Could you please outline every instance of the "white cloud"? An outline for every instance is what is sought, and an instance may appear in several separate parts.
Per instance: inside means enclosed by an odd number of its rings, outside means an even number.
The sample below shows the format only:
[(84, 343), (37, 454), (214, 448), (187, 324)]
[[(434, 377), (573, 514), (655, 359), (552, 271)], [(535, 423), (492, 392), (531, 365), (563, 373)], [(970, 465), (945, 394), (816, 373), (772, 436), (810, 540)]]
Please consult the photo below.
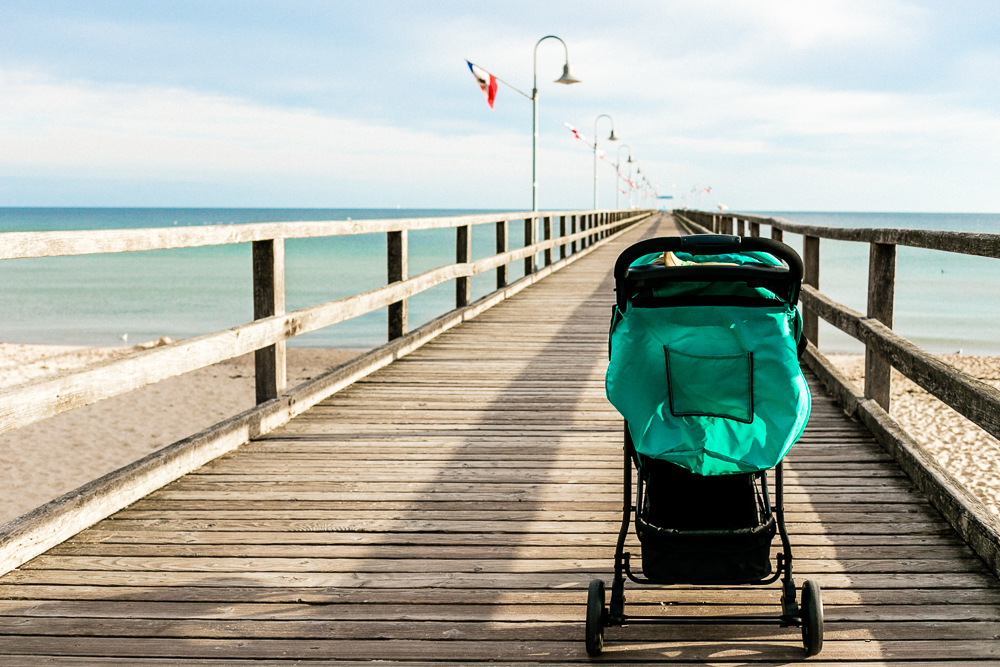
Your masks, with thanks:
[(766, 0), (740, 3), (741, 9), (754, 15), (759, 26), (767, 33), (779, 35), (785, 42), (797, 49), (880, 40), (902, 41), (913, 37), (918, 20), (924, 13), (909, 5), (889, 0)]
[[(314, 110), (271, 107), (234, 98), (156, 86), (100, 86), (85, 82), (60, 81), (22, 72), (0, 72), (0, 97), (6, 101), (0, 112), (0, 169), (8, 177), (56, 177), (158, 182), (175, 180), (227, 183), (272, 181), (276, 190), (296, 179), (343, 189), (356, 188), (360, 198), (393, 189), (408, 193), (420, 188), (447, 192), (477, 186), (484, 207), (506, 195), (505, 182), (520, 177), (529, 165), (523, 137), (500, 133), (449, 136), (332, 117)], [(473, 204), (457, 201), (454, 206)]]

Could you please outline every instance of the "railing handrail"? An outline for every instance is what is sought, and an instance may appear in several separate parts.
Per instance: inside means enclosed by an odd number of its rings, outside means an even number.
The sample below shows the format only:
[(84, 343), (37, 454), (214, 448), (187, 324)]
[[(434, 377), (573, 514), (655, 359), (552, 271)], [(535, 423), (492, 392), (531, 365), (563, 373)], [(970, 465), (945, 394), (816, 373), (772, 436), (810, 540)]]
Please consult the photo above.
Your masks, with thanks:
[(865, 227), (859, 228), (799, 223), (785, 219), (742, 213), (727, 213), (722, 215), (753, 223), (767, 225), (787, 232), (825, 239), (883, 244), (900, 245), (970, 255), (1000, 258), (1000, 234), (972, 232), (886, 227)]
[(100, 230), (26, 231), (0, 233), (0, 260), (158, 250), (225, 245), (265, 240), (311, 238), (452, 228), (508, 221), (577, 215), (627, 213), (616, 209), (598, 210), (532, 211), (412, 218), (263, 222), (257, 223)]

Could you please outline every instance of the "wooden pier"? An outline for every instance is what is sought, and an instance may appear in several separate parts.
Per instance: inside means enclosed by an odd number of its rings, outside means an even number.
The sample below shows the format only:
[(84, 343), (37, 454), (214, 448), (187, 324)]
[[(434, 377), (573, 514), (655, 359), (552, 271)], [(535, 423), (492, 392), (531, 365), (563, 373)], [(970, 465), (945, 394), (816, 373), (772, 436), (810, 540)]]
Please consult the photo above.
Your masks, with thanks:
[[(609, 579), (621, 511), (621, 419), (604, 397), (608, 321), (613, 298), (611, 268), (620, 249), (644, 236), (679, 233), (671, 216), (663, 214), (620, 235), (588, 255), (317, 404), (285, 424), (134, 503), (0, 578), (0, 665), (69, 664), (362, 664), (375, 659), (391, 665), (588, 663), (582, 635), (587, 585), (594, 576)], [(1000, 581), (860, 423), (849, 419), (809, 372), (815, 407), (806, 433), (786, 459), (786, 507), (798, 581), (813, 577), (822, 585), (827, 624), (825, 649), (808, 663), (886, 665), (1000, 664)], [(804, 659), (799, 630), (740, 626), (672, 626), (609, 629), (602, 662), (794, 665)], [(628, 602), (647, 614), (756, 614), (778, 612), (779, 587), (626, 587)]]

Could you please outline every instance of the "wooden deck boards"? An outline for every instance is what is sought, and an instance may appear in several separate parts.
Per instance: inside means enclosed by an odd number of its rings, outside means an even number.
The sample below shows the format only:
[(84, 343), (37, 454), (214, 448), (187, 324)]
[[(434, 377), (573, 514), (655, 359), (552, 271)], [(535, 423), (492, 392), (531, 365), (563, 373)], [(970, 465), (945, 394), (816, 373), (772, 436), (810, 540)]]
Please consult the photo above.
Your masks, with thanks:
[[(173, 483), (0, 579), (0, 662), (4, 664), (158, 664), (227, 665), (245, 661), (359, 664), (372, 660), (418, 665), (490, 662), (495, 665), (586, 662), (582, 624), (587, 582), (596, 575), (609, 579), (620, 512), (621, 420), (603, 397), (607, 326), (612, 298), (609, 270), (620, 248), (651, 230), (648, 224), (314, 407), (279, 430)], [(1000, 584), (902, 475), (862, 426), (849, 421), (813, 382), (814, 410), (806, 434), (787, 459), (786, 502), (798, 581), (815, 577), (824, 588), (827, 644), (812, 664), (998, 664), (1000, 657)], [(798, 630), (733, 626), (639, 627), (608, 630), (605, 660), (641, 663), (794, 664), (803, 658)], [(771, 588), (627, 588), (630, 613), (707, 615), (777, 612), (780, 592)]]

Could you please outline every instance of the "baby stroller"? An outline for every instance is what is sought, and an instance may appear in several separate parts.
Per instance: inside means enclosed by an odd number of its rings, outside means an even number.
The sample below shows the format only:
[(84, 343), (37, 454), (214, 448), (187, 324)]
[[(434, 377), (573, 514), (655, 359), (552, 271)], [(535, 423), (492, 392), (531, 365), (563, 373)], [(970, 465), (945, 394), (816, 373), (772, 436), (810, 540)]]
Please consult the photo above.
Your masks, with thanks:
[[(810, 412), (810, 396), (797, 359), (806, 346), (797, 304), (803, 265), (794, 249), (771, 239), (706, 234), (648, 239), (632, 245), (619, 256), (614, 269), (617, 297), (612, 316), (606, 389), (609, 400), (625, 418), (624, 439), (623, 515), (617, 543), (610, 606), (606, 605), (604, 580), (590, 582), (586, 619), (586, 648), (591, 657), (601, 654), (605, 627), (633, 624), (773, 624), (783, 627), (800, 627), (807, 655), (819, 654), (823, 640), (823, 613), (820, 587), (813, 581), (805, 581), (799, 606), (792, 574), (792, 555), (783, 515), (782, 458), (803, 432)], [(625, 614), (625, 577), (638, 584), (766, 585), (782, 579), (781, 614), (772, 616), (631, 616)], [(641, 553), (642, 574), (634, 574), (625, 544), (633, 511)], [(770, 549), (775, 533), (780, 535), (781, 549), (772, 568)], [(766, 471), (774, 469), (774, 506), (770, 498)], [(638, 470), (634, 505), (632, 501), (633, 464)]]

